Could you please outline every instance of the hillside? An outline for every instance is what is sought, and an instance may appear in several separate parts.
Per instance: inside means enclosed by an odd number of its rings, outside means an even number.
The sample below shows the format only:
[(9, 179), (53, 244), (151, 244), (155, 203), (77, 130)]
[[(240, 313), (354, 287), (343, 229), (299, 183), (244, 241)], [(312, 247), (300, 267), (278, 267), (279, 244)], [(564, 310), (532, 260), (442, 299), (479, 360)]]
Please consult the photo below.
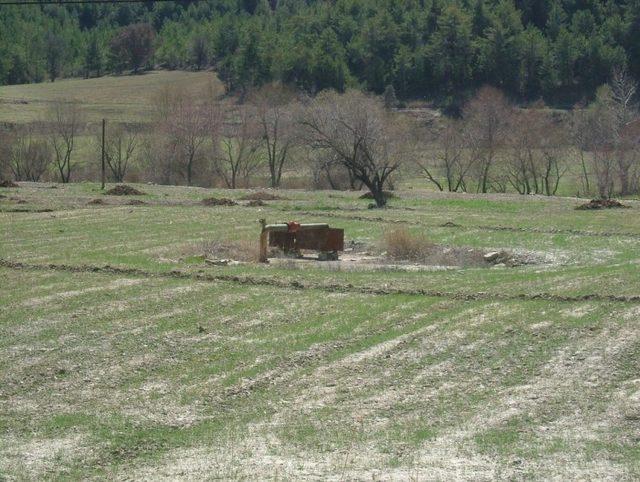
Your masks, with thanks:
[(627, 65), (637, 80), (640, 76), (640, 12), (635, 1), (550, 2), (502, 1), (497, 0), (401, 2), (370, 0), (259, 2), (255, 0), (206, 0), (171, 2), (145, 2), (115, 5), (86, 3), (81, 5), (0, 7), (0, 85), (39, 82), (67, 77), (94, 76), (160, 67), (171, 69), (202, 69), (214, 66), (229, 89), (239, 92), (277, 79), (311, 93), (330, 88), (341, 91), (352, 86), (380, 94), (391, 85), (401, 99), (427, 99), (455, 111), (481, 84), (496, 86), (521, 103), (543, 99), (551, 105), (566, 107), (593, 96), (596, 88), (609, 80), (612, 70)]
[(151, 71), (138, 75), (107, 76), (89, 79), (64, 79), (51, 83), (27, 84), (7, 86), (0, 86), (0, 122), (19, 123), (39, 120), (54, 101), (74, 102), (81, 105), (89, 121), (98, 121), (103, 118), (119, 122), (132, 121), (148, 121), (153, 110), (155, 99), (165, 87), (169, 86), (195, 92), (204, 92), (211, 83), (217, 91), (222, 93), (222, 87), (214, 72)]

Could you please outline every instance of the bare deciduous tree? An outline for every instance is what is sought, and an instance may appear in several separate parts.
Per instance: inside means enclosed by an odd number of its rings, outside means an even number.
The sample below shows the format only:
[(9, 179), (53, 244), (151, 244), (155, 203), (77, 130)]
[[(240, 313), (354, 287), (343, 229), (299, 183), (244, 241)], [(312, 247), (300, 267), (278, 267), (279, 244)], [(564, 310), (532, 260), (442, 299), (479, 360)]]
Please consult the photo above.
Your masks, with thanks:
[(75, 145), (76, 136), (78, 135), (83, 125), (83, 115), (79, 106), (71, 102), (59, 101), (53, 104), (49, 110), (45, 119), (49, 141), (54, 153), (54, 163), (60, 175), (61, 182), (66, 183), (70, 182), (73, 166), (71, 158)]
[[(105, 161), (111, 172), (112, 178), (115, 182), (122, 182), (125, 176), (131, 162), (134, 158), (134, 154), (139, 144), (139, 134), (135, 126), (119, 124), (121, 125), (113, 125), (108, 128), (105, 143)], [(100, 143), (101, 139), (99, 137), (96, 142)]]
[(355, 91), (349, 91), (342, 95), (335, 92), (326, 92), (319, 95), (311, 102), (303, 116), (302, 123), (306, 130), (306, 136), (309, 143), (313, 148), (326, 150), (333, 153), (338, 161), (353, 173), (354, 177), (370, 189), (377, 207), (385, 206), (386, 200), (383, 190), (390, 177), (400, 166), (403, 159), (410, 155), (409, 140), (401, 136), (404, 131), (396, 120), (391, 118), (379, 100)]
[(20, 128), (15, 131), (6, 153), (7, 164), (15, 180), (20, 181), (39, 181), (50, 165), (52, 160), (52, 150), (46, 139), (38, 134), (38, 127), (32, 124)]
[(199, 157), (203, 152), (203, 145), (207, 138), (208, 130), (208, 119), (203, 107), (195, 105), (193, 99), (184, 96), (174, 107), (166, 125), (168, 137), (187, 183), (188, 185), (192, 185), (193, 177), (194, 164)]
[(509, 182), (520, 194), (544, 194), (550, 196), (557, 192), (560, 180), (566, 172), (566, 167), (563, 162), (566, 139), (564, 126), (552, 120), (544, 111), (538, 110), (516, 112), (512, 117), (510, 133), (507, 137), (507, 155), (506, 170)]
[(616, 128), (617, 121), (615, 112), (611, 107), (611, 93), (609, 87), (605, 86), (599, 89), (595, 100), (587, 109), (576, 111), (574, 115), (574, 132), (581, 132), (580, 139), (580, 148), (590, 154), (592, 167), (591, 171), (595, 177), (598, 193), (601, 198), (609, 198), (614, 192)]
[(611, 93), (611, 99), (610, 106), (613, 110), (616, 121), (614, 129), (614, 142), (616, 150), (616, 170), (620, 186), (620, 194), (625, 195), (631, 194), (631, 188), (633, 173), (638, 164), (637, 149), (639, 139), (637, 123), (638, 113), (635, 101), (635, 96), (637, 89), (637, 85), (625, 67), (614, 69), (610, 83)]
[(0, 127), (0, 179), (3, 179), (9, 176), (11, 172), (10, 166), (12, 154), (15, 142), (15, 137), (14, 133), (10, 132), (6, 129)]
[(251, 175), (259, 166), (260, 158), (260, 149), (262, 142), (260, 135), (260, 129), (257, 123), (254, 110), (248, 104), (239, 107), (229, 120), (227, 131), (219, 143), (212, 143), (214, 150), (214, 168), (224, 181), (227, 187), (233, 189), (237, 188), (239, 179), (242, 178), (247, 186)]
[(436, 149), (432, 156), (426, 160), (420, 159), (416, 162), (427, 178), (431, 182), (441, 191), (446, 190), (450, 192), (466, 191), (466, 176), (472, 165), (465, 153), (465, 146), (462, 123), (454, 119), (446, 121), (444, 128), (432, 137), (436, 144)]
[[(482, 87), (474, 98), (466, 105), (463, 111), (463, 116), (472, 153), (472, 159), (474, 164), (473, 171), (477, 184), (477, 192), (487, 193), (492, 184), (491, 171), (497, 159), (498, 152), (503, 146), (513, 110), (506, 98), (499, 90), (491, 87)], [(503, 189), (499, 185), (498, 190)]]
[(205, 155), (207, 142), (217, 143), (218, 133), (220, 123), (220, 110), (215, 98), (215, 93), (211, 88), (203, 94), (197, 95), (175, 88), (167, 88), (162, 91), (156, 100), (156, 118), (155, 127), (156, 133), (162, 136), (157, 141), (156, 151), (162, 151), (157, 154), (163, 165), (163, 177), (171, 178), (174, 172), (183, 177), (188, 185), (192, 185), (196, 171), (196, 164), (204, 159)]
[(261, 133), (267, 155), (267, 159), (270, 173), (270, 183), (273, 188), (279, 187), (284, 167), (289, 159), (291, 151), (296, 139), (296, 130), (294, 108), (294, 101), (295, 93), (289, 89), (279, 84), (273, 84), (265, 86), (252, 97), (255, 104), (259, 121)]
[[(589, 187), (589, 175), (594, 175), (599, 196), (607, 199), (616, 192), (616, 179), (620, 194), (630, 194), (634, 185), (639, 163), (638, 150), (640, 143), (640, 128), (637, 110), (633, 101), (636, 90), (636, 85), (623, 68), (614, 71), (610, 83), (599, 88), (596, 94), (596, 99), (587, 108), (574, 111), (574, 139), (583, 161), (583, 174), (585, 186)], [(587, 155), (591, 161), (591, 173), (586, 170), (586, 161)]]

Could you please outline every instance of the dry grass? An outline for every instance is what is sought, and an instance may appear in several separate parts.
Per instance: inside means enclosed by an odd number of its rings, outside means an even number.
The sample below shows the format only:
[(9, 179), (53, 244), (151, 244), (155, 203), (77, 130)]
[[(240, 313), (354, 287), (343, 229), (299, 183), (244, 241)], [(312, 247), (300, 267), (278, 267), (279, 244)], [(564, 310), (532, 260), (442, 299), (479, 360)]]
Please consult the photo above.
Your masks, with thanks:
[(478, 249), (462, 247), (452, 247), (435, 244), (423, 235), (411, 233), (407, 228), (402, 227), (385, 232), (382, 241), (382, 247), (388, 258), (394, 261), (405, 261), (429, 265), (442, 266), (460, 266), (464, 267), (477, 266), (489, 266), (484, 257), (484, 252)]
[(199, 93), (205, 91), (212, 83), (217, 92), (223, 93), (224, 89), (214, 73), (207, 71), (195, 72), (173, 71), (153, 71), (138, 75), (106, 76), (90, 79), (61, 79), (53, 83), (46, 83), (0, 86), (0, 121), (22, 123), (41, 118), (52, 103), (58, 101), (71, 102), (82, 106), (90, 121), (98, 121), (104, 117), (120, 121), (147, 121), (153, 113), (153, 106), (158, 93), (168, 86), (175, 86), (188, 92)]
[(226, 240), (214, 240), (203, 243), (202, 248), (202, 253), (206, 259), (230, 259), (235, 261), (248, 262), (258, 262), (259, 258), (259, 247), (257, 241), (247, 240), (236, 240), (232, 241)]
[(394, 260), (411, 261), (422, 261), (430, 256), (436, 248), (436, 245), (423, 236), (413, 234), (406, 228), (402, 227), (384, 232), (383, 245), (388, 257)]

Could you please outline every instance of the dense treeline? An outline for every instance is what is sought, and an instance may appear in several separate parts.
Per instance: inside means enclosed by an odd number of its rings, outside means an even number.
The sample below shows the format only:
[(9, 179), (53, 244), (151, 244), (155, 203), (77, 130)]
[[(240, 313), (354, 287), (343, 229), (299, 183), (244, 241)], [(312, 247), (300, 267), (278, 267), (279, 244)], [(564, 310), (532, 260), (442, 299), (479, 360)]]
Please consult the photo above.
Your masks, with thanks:
[(240, 92), (277, 79), (313, 93), (329, 87), (341, 91), (353, 87), (381, 93), (391, 85), (400, 99), (427, 98), (457, 109), (480, 85), (491, 84), (521, 102), (541, 98), (554, 105), (570, 105), (584, 98), (592, 98), (597, 87), (606, 82), (614, 66), (628, 65), (634, 78), (640, 77), (640, 1), (590, 0), (459, 0), (337, 0), (333, 2), (291, 0), (212, 0), (110, 5), (106, 4), (54, 6), (0, 7), (0, 84), (51, 81), (60, 76), (99, 75), (131, 71), (156, 66), (172, 69), (215, 67), (230, 90)]

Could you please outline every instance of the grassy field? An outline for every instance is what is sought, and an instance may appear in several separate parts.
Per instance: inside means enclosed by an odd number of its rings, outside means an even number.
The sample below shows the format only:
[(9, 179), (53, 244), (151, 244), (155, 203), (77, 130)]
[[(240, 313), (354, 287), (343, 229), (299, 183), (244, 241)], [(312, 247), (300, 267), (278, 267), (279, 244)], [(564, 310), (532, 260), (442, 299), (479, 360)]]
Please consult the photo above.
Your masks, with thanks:
[(51, 83), (28, 84), (5, 86), (0, 86), (0, 122), (22, 123), (41, 119), (54, 101), (76, 102), (83, 107), (88, 121), (97, 123), (103, 118), (116, 122), (148, 121), (153, 111), (154, 99), (165, 86), (176, 86), (197, 93), (205, 92), (211, 82), (221, 92), (222, 87), (214, 72), (153, 71), (138, 75), (108, 76), (89, 79), (66, 79)]
[[(163, 479), (496, 480), (638, 480), (640, 473), (640, 281), (637, 274), (640, 249), (640, 203), (630, 201), (631, 209), (602, 212), (575, 211), (577, 199), (506, 196), (447, 195), (418, 190), (402, 191), (387, 210), (369, 210), (356, 193), (283, 191), (283, 199), (260, 206), (205, 207), (198, 202), (208, 196), (239, 198), (244, 192), (141, 185), (143, 205), (129, 205), (130, 198), (104, 196), (95, 184), (53, 185), (24, 183), (18, 189), (0, 189), (0, 348), (0, 479)], [(259, 220), (325, 221), (345, 229), (346, 239), (376, 249), (384, 232), (402, 225), (443, 245), (526, 252), (539, 258), (539, 264), (509, 268), (397, 269), (349, 269), (345, 252), (344, 267), (313, 262), (212, 266), (202, 261), (203, 244), (217, 240), (247, 242), (257, 239)], [(107, 204), (87, 205), (97, 197)]]

